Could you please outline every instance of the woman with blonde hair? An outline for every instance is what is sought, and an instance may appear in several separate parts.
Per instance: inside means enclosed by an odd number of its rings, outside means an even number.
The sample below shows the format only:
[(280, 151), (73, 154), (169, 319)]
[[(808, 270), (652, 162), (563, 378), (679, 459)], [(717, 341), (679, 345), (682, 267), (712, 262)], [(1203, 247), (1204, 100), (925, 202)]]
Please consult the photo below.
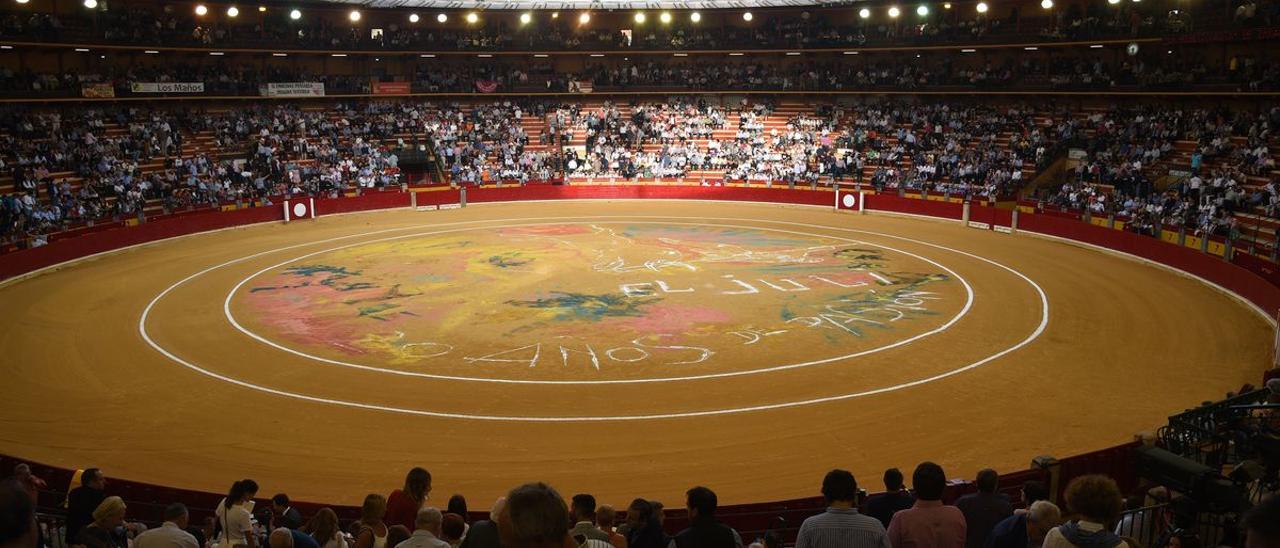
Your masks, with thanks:
[(383, 521), (386, 512), (387, 502), (385, 498), (377, 494), (368, 494), (362, 505), (362, 515), (360, 520), (357, 524), (358, 533), (356, 537), (355, 548), (388, 548), (387, 538), (389, 534), (388, 526)]
[(92, 513), (93, 521), (82, 530), (79, 537), (79, 541), (88, 548), (122, 548), (127, 544), (120, 541), (117, 530), (124, 522), (126, 506), (120, 496), (109, 496)]
[(338, 518), (331, 508), (326, 507), (319, 509), (305, 528), (321, 548), (347, 548), (347, 544), (340, 527)]

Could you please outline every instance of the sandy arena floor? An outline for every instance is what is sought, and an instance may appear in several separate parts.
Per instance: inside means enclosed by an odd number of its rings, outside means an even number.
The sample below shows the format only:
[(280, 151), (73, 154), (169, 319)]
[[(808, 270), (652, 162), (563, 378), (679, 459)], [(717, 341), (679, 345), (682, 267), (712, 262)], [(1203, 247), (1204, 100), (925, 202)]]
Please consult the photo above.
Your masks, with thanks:
[(1268, 359), (1270, 324), (1251, 309), (1198, 281), (1123, 257), (1038, 237), (983, 232), (940, 221), (833, 213), (822, 209), (744, 204), (630, 201), (505, 204), (435, 212), (391, 211), (258, 226), (187, 237), (110, 254), (0, 287), (2, 360), (0, 452), (54, 465), (103, 467), (109, 476), (215, 491), (242, 477), (256, 478), (267, 493), (287, 492), (296, 499), (358, 504), (366, 492), (388, 493), (414, 464), (433, 471), (436, 499), (463, 492), (477, 508), (523, 480), (547, 480), (565, 493), (588, 492), (619, 506), (638, 495), (676, 503), (691, 485), (708, 484), (727, 504), (816, 495), (825, 470), (846, 467), (873, 489), (883, 468), (936, 460), (954, 477), (968, 477), (981, 467), (1022, 470), (1036, 454), (1066, 456), (1113, 445), (1161, 425), (1168, 415), (1256, 379)]

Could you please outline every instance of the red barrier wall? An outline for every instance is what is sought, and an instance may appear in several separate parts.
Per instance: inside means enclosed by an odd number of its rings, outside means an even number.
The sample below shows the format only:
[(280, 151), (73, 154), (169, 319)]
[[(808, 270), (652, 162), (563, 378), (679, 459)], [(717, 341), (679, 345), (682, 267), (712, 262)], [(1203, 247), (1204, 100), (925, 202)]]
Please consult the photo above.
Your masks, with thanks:
[(1040, 215), (1021, 215), (1018, 229), (1062, 237), (1124, 252), (1167, 265), (1198, 276), (1221, 286), (1257, 305), (1269, 313), (1280, 308), (1280, 288), (1250, 271), (1211, 255), (1190, 248), (1170, 244), (1154, 238), (1056, 217)]

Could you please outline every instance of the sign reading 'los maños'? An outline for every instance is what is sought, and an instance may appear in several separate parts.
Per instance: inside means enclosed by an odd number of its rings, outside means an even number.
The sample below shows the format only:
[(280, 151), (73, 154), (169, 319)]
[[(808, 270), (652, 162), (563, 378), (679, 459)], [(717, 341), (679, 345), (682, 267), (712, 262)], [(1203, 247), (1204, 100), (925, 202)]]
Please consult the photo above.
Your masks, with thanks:
[(132, 82), (130, 90), (134, 93), (204, 93), (205, 89), (203, 82)]

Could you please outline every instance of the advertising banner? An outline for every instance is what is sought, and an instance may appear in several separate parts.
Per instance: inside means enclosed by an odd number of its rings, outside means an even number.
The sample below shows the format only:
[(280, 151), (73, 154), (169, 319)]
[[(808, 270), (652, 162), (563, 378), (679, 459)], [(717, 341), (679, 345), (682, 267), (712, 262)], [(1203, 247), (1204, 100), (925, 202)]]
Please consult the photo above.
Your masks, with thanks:
[(410, 82), (372, 82), (372, 94), (377, 95), (404, 95), (410, 93)]
[(314, 82), (287, 82), (285, 83), (268, 83), (260, 87), (260, 91), (263, 96), (270, 97), (321, 97), (325, 95), (324, 83)]
[(115, 98), (114, 87), (109, 83), (87, 83), (82, 85), (82, 96), (88, 98)]
[(203, 93), (205, 89), (203, 82), (132, 82), (130, 90), (134, 93)]

